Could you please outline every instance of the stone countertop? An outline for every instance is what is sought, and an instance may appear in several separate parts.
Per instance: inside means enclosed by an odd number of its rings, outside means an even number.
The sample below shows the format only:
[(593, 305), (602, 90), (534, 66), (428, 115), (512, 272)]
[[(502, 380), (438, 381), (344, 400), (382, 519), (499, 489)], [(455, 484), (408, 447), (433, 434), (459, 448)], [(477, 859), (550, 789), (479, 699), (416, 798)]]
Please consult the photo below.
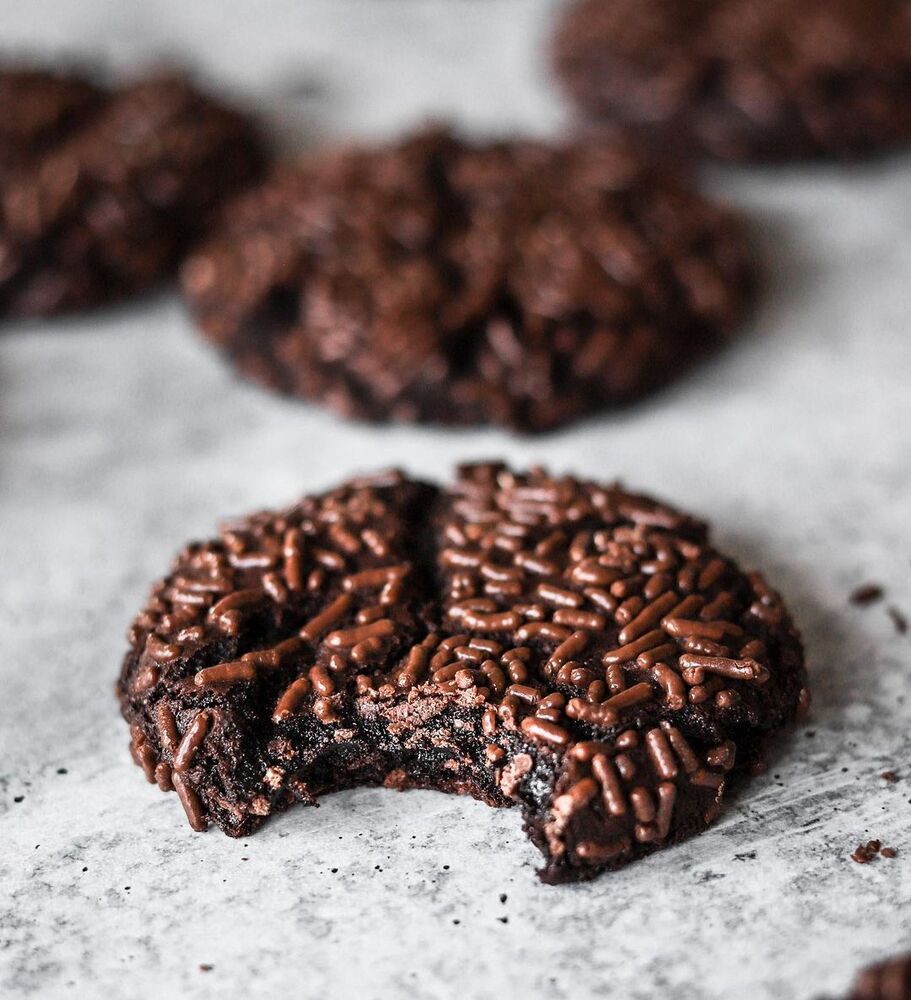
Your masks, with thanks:
[[(636, 408), (539, 439), (352, 425), (240, 383), (198, 338), (172, 294), (79, 318), (5, 327), (0, 341), (0, 997), (411, 997), (638, 998), (804, 1000), (844, 990), (857, 968), (911, 942), (911, 636), (899, 636), (886, 611), (891, 603), (911, 617), (911, 161), (906, 156), (864, 166), (710, 171), (705, 184), (746, 209), (767, 262), (767, 288), (746, 337), (686, 381)], [(766, 574), (785, 593), (805, 634), (815, 701), (810, 723), (781, 742), (769, 771), (728, 803), (715, 827), (701, 837), (589, 884), (551, 889), (535, 880), (536, 853), (521, 833), (519, 813), (439, 794), (361, 790), (328, 797), (320, 809), (293, 809), (246, 842), (190, 832), (176, 798), (147, 785), (126, 752), (127, 732), (111, 693), (131, 616), (185, 539), (208, 534), (219, 517), (290, 499), (361, 470), (394, 464), (442, 478), (458, 460), (501, 455), (520, 465), (535, 462), (656, 492), (712, 520), (720, 545)], [(165, 53), (185, 58), (272, 109), (287, 131), (314, 137), (385, 134), (430, 115), (456, 117), (472, 129), (554, 131), (563, 115), (538, 57), (553, 4), (536, 0), (292, 0), (274, 2), (49, 0), (5, 6), (3, 47), (105, 55), (122, 67)], [(872, 837), (898, 849), (898, 857), (860, 866), (849, 859), (857, 843)], [(888, 599), (865, 608), (850, 605), (849, 592), (870, 579), (885, 585)]]

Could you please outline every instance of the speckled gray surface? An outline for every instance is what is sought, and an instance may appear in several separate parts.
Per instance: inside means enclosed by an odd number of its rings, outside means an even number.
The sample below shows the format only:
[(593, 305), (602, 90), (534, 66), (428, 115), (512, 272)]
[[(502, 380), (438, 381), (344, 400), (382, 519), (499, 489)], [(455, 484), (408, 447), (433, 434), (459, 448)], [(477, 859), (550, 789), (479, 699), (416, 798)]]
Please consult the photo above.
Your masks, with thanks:
[[(883, 606), (852, 608), (847, 594), (868, 578), (883, 582), (893, 603), (911, 613), (911, 159), (899, 158), (866, 167), (715, 173), (707, 182), (749, 210), (769, 263), (768, 290), (746, 339), (686, 382), (632, 412), (592, 421), (544, 440), (352, 426), (237, 383), (195, 335), (170, 295), (100, 315), (2, 330), (0, 345), (0, 996), (274, 997), (592, 997), (801, 1000), (843, 991), (857, 967), (911, 941), (911, 639), (897, 635)], [(247, 842), (189, 832), (176, 799), (148, 786), (131, 762), (111, 690), (130, 616), (184, 539), (208, 532), (220, 516), (283, 500), (365, 468), (394, 464), (441, 477), (461, 458), (501, 455), (652, 489), (713, 520), (719, 541), (745, 562), (762, 567), (787, 595), (805, 634), (816, 702), (810, 724), (783, 742), (770, 770), (727, 805), (716, 827), (698, 839), (588, 885), (548, 889), (534, 879), (535, 853), (520, 832), (518, 814), (440, 795), (362, 789), (284, 815)], [(562, 113), (535, 59), (551, 4), (537, 0), (336, 0), (284, 2), (196, 3), (59, 1), (3, 5), (3, 45), (108, 52), (121, 65), (153, 52), (179, 50), (256, 98), (280, 96), (278, 119), (321, 135), (380, 134), (433, 113), (457, 115), (474, 128), (555, 129)], [(848, 857), (859, 840), (875, 836), (898, 849), (898, 857), (860, 867)], [(877, 777), (887, 767), (900, 775), (895, 785)]]

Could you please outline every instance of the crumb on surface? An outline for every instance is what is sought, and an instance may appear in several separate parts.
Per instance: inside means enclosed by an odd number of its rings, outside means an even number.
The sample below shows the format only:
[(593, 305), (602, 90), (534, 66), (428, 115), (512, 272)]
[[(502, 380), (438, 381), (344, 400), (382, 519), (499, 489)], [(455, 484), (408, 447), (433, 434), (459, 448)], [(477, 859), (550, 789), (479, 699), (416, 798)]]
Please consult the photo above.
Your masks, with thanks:
[(907, 618), (895, 605), (888, 607), (887, 612), (891, 619), (897, 633), (901, 635), (907, 634), (909, 630), (909, 623)]
[(879, 583), (867, 583), (858, 587), (851, 593), (850, 598), (851, 603), (860, 606), (865, 606), (873, 603), (879, 600), (884, 596), (885, 592), (884, 588)]
[(878, 855), (885, 858), (890, 859), (897, 857), (897, 850), (891, 847), (883, 847), (882, 842), (877, 839), (872, 839), (865, 844), (860, 842), (851, 857), (857, 864), (866, 864), (874, 860)]

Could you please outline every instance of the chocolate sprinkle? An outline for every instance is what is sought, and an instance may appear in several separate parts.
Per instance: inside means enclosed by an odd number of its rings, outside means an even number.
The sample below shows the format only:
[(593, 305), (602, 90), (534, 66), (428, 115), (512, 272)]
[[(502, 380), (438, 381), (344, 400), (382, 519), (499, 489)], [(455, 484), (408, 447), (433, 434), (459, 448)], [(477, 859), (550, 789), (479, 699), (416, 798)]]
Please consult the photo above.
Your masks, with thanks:
[[(213, 541), (188, 545), (134, 622), (119, 685), (123, 713), (131, 723), (133, 755), (153, 782), (163, 764), (195, 830), (213, 822), (232, 836), (247, 836), (273, 812), (355, 784), (434, 788), (473, 795), (494, 806), (520, 804), (530, 836), (546, 857), (542, 877), (553, 882), (589, 877), (695, 833), (715, 819), (731, 768), (750, 769), (770, 733), (792, 720), (807, 697), (801, 643), (781, 600), (756, 573), (744, 573), (710, 545), (706, 525), (656, 501), (608, 486), (487, 464), (461, 468), (453, 485), (441, 488), (394, 473), (354, 481), (288, 508), (231, 521)], [(560, 623), (567, 609), (590, 616), (585, 625)]]
[(909, 623), (907, 618), (897, 607), (891, 606), (886, 609), (894, 625), (896, 632), (901, 635), (907, 634), (909, 630)]
[(752, 267), (740, 225), (730, 213), (696, 195), (678, 176), (655, 167), (626, 143), (551, 145), (529, 140), (470, 145), (442, 130), (427, 130), (391, 146), (357, 147), (314, 155), (279, 173), (229, 210), (223, 229), (181, 269), (185, 294), (204, 334), (247, 375), (278, 391), (316, 400), (347, 417), (466, 425), (492, 423), (527, 432), (546, 431), (598, 410), (623, 404), (680, 375), (695, 359), (727, 340), (744, 310), (752, 284)]
[(876, 602), (882, 599), (885, 593), (884, 589), (881, 585), (874, 583), (869, 583), (860, 586), (853, 591), (850, 596), (851, 603), (860, 606), (865, 606)]
[(139, 292), (172, 273), (184, 251), (202, 235), (221, 201), (260, 174), (265, 157), (249, 120), (196, 91), (187, 80), (177, 76), (153, 76), (111, 91), (86, 78), (36, 69), (0, 66), (0, 269), (0, 315), (41, 315), (84, 308)]
[(866, 844), (862, 843), (858, 845), (851, 857), (856, 863), (865, 864), (873, 860), (879, 851), (881, 844), (877, 841), (871, 841)]
[(911, 6), (904, 0), (646, 0), (576, 0), (561, 17), (554, 43), (554, 65), (569, 95), (589, 120), (633, 126), (666, 150), (697, 151), (732, 160), (859, 156), (911, 143)]

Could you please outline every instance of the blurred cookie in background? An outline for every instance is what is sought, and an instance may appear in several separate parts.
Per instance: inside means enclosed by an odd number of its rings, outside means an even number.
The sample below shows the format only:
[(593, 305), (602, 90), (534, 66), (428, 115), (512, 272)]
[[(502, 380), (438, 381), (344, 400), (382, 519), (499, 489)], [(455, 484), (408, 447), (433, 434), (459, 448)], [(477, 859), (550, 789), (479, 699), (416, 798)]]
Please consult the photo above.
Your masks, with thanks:
[(528, 433), (553, 429), (594, 411), (631, 402), (683, 373), (698, 357), (727, 340), (745, 310), (754, 280), (751, 257), (738, 218), (697, 194), (680, 175), (657, 165), (624, 140), (554, 145), (528, 140), (471, 144), (443, 129), (427, 129), (391, 145), (354, 147), (308, 156), (232, 204), (222, 227), (182, 268), (183, 289), (204, 333), (245, 374), (276, 390), (320, 402), (347, 417), (460, 425), (498, 424)]
[(103, 99), (103, 91), (89, 80), (78, 75), (21, 67), (0, 69), (0, 106), (3, 110), (0, 120), (0, 176), (5, 180), (10, 171), (20, 168), (63, 139), (76, 126), (99, 108)]
[(146, 77), (118, 89), (109, 89), (79, 75), (15, 66), (0, 69), (0, 284), (0, 315), (36, 316), (86, 308), (143, 291), (174, 271), (181, 256), (205, 231), (221, 201), (260, 175), (266, 163), (263, 145), (249, 118), (198, 91), (187, 78), (171, 73)]
[(587, 119), (633, 124), (662, 143), (731, 160), (772, 160), (860, 156), (911, 143), (911, 5), (904, 0), (575, 0), (561, 16), (553, 46), (554, 66), (567, 92)]

